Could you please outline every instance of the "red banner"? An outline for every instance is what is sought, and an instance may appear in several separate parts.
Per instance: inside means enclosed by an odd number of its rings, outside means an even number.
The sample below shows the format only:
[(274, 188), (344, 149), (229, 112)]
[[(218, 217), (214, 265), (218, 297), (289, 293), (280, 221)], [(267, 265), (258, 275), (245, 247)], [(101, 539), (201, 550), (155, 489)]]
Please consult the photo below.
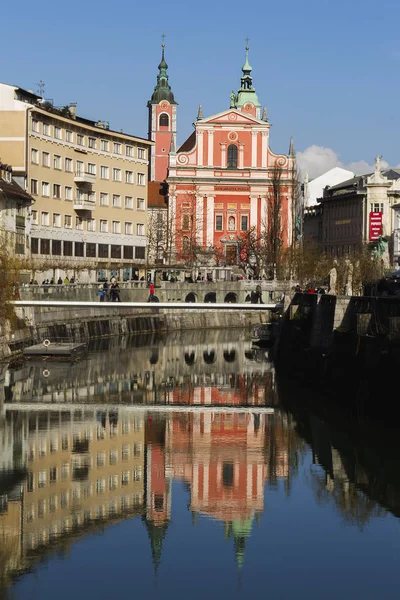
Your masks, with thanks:
[(382, 234), (382, 212), (369, 212), (369, 240), (372, 241), (377, 240)]

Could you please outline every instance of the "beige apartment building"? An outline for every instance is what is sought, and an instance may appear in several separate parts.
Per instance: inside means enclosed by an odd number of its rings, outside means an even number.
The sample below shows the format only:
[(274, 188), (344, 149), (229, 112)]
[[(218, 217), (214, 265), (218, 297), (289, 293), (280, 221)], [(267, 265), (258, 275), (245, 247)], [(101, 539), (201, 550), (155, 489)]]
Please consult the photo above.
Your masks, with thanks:
[(117, 276), (122, 280), (130, 280), (140, 267), (145, 265), (147, 238), (147, 188), (148, 154), (152, 142), (135, 136), (110, 130), (107, 122), (89, 120), (77, 116), (75, 103), (59, 109), (39, 96), (15, 86), (0, 83), (0, 157), (13, 166), (14, 179), (35, 199), (30, 214), (31, 253), (34, 266), (43, 278), (55, 278), (74, 275), (81, 281), (95, 281)]

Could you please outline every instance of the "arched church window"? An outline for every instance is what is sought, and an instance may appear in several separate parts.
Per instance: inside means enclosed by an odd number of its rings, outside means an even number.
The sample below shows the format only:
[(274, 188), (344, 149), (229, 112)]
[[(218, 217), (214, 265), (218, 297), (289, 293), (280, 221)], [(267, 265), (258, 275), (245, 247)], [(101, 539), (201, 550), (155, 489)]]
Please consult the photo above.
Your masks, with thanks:
[(159, 122), (160, 127), (168, 127), (169, 125), (169, 116), (166, 114), (164, 113), (160, 115)]
[(232, 144), (228, 146), (228, 151), (227, 168), (233, 169), (237, 168), (238, 156), (238, 150), (236, 145)]

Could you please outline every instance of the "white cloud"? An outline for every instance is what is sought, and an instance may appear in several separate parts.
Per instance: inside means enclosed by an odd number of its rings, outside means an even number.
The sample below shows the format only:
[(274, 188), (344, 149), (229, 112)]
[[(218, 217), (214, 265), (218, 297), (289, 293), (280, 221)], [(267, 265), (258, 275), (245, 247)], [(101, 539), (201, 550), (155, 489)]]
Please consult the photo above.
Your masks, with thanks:
[[(370, 173), (374, 171), (374, 166), (363, 160), (356, 161), (346, 164), (341, 161), (338, 154), (333, 149), (315, 145), (311, 145), (302, 152), (297, 152), (297, 162), (302, 174), (307, 173), (310, 179), (317, 177), (332, 168), (338, 166), (350, 170), (356, 175)], [(390, 165), (385, 161), (381, 159), (381, 169), (386, 169)]]

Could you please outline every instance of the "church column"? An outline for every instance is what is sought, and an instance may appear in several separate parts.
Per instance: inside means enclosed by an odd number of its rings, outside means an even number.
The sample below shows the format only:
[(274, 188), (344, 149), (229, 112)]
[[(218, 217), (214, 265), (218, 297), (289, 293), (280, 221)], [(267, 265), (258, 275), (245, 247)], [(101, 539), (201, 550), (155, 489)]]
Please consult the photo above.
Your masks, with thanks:
[(268, 133), (269, 132), (265, 131), (261, 132), (262, 140), (262, 156), (261, 161), (262, 159), (261, 167), (266, 169), (267, 165), (267, 160), (268, 140)]
[(203, 245), (203, 225), (204, 203), (204, 199), (202, 195), (197, 195), (196, 198), (196, 240), (199, 245)]
[(198, 130), (197, 133), (197, 162), (198, 166), (203, 166), (203, 133), (205, 133), (201, 130)]
[(256, 169), (257, 165), (257, 140), (258, 132), (253, 131), (252, 134), (252, 140), (251, 161), (251, 167)]
[(206, 224), (207, 222), (206, 229), (206, 246), (212, 246), (214, 243), (214, 204), (215, 196), (209, 195), (207, 197), (207, 207)]
[(208, 166), (213, 166), (214, 156), (213, 158), (214, 140), (214, 134), (213, 130), (209, 130), (208, 133)]
[(170, 186), (169, 189), (168, 215), (167, 232), (167, 245), (168, 257), (169, 259), (173, 257), (175, 252), (175, 244), (171, 241), (175, 240), (176, 226), (177, 213), (176, 204), (176, 197), (175, 186)]
[(250, 227), (257, 227), (258, 200), (258, 196), (250, 196)]
[(227, 157), (226, 155), (227, 145), (224, 141), (223, 143), (220, 143), (221, 149), (221, 166), (222, 168), (226, 168), (227, 164)]
[(243, 168), (244, 164), (244, 144), (239, 142), (239, 151), (238, 162), (238, 166), (241, 170)]

